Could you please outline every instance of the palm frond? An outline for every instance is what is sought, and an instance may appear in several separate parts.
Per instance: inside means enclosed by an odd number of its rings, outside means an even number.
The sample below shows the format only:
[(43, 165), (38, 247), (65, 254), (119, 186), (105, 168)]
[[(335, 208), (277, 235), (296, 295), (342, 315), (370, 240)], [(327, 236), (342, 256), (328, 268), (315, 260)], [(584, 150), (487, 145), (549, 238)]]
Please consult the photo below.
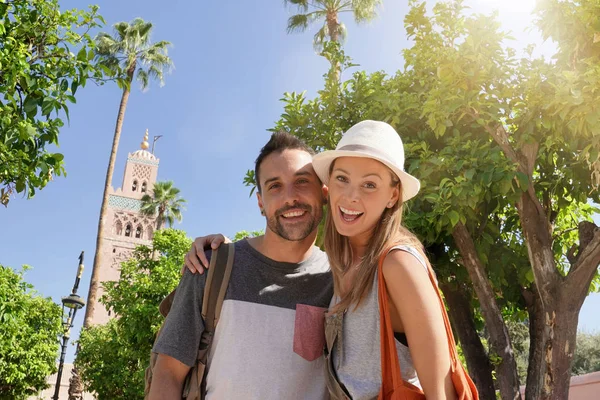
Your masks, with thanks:
[(313, 41), (313, 47), (315, 51), (320, 52), (321, 51), (323, 47), (323, 43), (327, 40), (328, 40), (329, 34), (329, 29), (326, 23), (325, 23), (314, 36)]
[(108, 48), (113, 47), (119, 44), (119, 41), (109, 34), (105, 32), (102, 32), (97, 35), (95, 39), (96, 43), (96, 46), (100, 48)]
[(104, 56), (104, 55), (97, 54), (96, 57), (96, 61), (100, 64), (105, 66), (114, 71), (118, 71), (120, 67), (121, 63), (121, 60), (117, 57), (109, 55)]
[(148, 70), (148, 75), (159, 82), (160, 87), (164, 86), (164, 77), (163, 70), (155, 65), (151, 65)]
[(182, 215), (181, 211), (185, 210), (185, 207), (181, 206), (179, 207), (174, 207), (171, 209), (173, 217), (178, 221), (181, 222), (183, 218)]
[(287, 29), (287, 33), (290, 34), (290, 33), (303, 32), (308, 28), (309, 23), (308, 14), (297, 14), (292, 16), (288, 20)]
[(153, 197), (148, 194), (146, 194), (141, 198), (141, 202), (142, 204), (140, 210), (141, 214), (147, 216), (152, 216), (156, 214), (157, 208), (157, 203), (155, 203)]
[(150, 49), (154, 49), (157, 51), (163, 51), (165, 55), (168, 51), (168, 48), (172, 46), (172, 43), (168, 41), (160, 41), (153, 44), (148, 48)]
[(141, 62), (146, 66), (153, 65), (161, 69), (169, 70), (173, 67), (173, 63), (171, 59), (166, 55), (149, 49), (148, 51), (141, 52), (138, 56)]
[(150, 22), (145, 22), (142, 18), (137, 19), (137, 17), (134, 21), (133, 27), (137, 36), (138, 36), (141, 45), (146, 45), (150, 40), (150, 34), (154, 25)]
[(174, 197), (180, 194), (180, 189), (176, 188), (177, 187), (172, 187), (170, 191), (169, 192), (170, 195)]
[(339, 4), (340, 0), (314, 0), (311, 5), (313, 8), (327, 12), (332, 10), (339, 6)]
[(308, 27), (311, 23), (320, 18), (325, 18), (327, 12), (321, 11), (315, 11), (305, 14), (298, 14), (293, 16), (288, 19), (287, 33), (304, 32)]
[(340, 22), (337, 26), (337, 31), (339, 42), (342, 43), (345, 41), (347, 34), (347, 30), (345, 24), (341, 23)]
[(164, 85), (164, 74), (171, 71), (173, 67), (173, 62), (168, 56), (168, 48), (171, 44), (167, 41), (160, 41), (152, 44), (150, 40), (153, 24), (145, 21), (141, 18), (136, 18), (130, 22), (119, 22), (113, 25), (115, 32), (114, 37), (106, 33), (97, 34), (96, 41), (97, 45), (96, 52), (97, 61), (115, 71), (127, 71), (134, 67), (138, 70), (136, 78), (140, 83), (142, 90), (147, 89), (152, 78), (158, 80), (161, 86)]
[(124, 21), (120, 21), (122, 22), (118, 22), (113, 25), (114, 30), (118, 37), (118, 41), (123, 42), (125, 42), (130, 28), (130, 24)]
[[(131, 53), (137, 52), (141, 49), (146, 48), (149, 41), (149, 35), (146, 24), (143, 20), (136, 19), (132, 24), (128, 32), (127, 39), (129, 49)], [(142, 34), (144, 32), (147, 34)]]
[(284, 0), (284, 4), (287, 5), (292, 5), (297, 7), (301, 12), (305, 12), (308, 11), (309, 5), (309, 1), (307, 0)]
[(352, 0), (351, 4), (356, 24), (357, 23), (367, 22), (374, 19), (377, 15), (377, 7), (382, 4), (382, 0)]
[(110, 35), (106, 33), (100, 33), (95, 37), (96, 45), (96, 55), (101, 56), (110, 56), (114, 57), (118, 54), (123, 52), (124, 50), (123, 42), (117, 40)]
[(147, 70), (147, 75), (151, 78), (159, 81), (160, 86), (164, 85), (164, 73), (170, 73), (174, 67), (172, 60), (167, 54), (167, 48), (171, 43), (164, 41), (163, 42), (159, 42), (141, 52), (139, 55), (140, 60)]
[(146, 90), (149, 85), (149, 78), (148, 73), (145, 69), (141, 68), (138, 68), (137, 75), (136, 79), (140, 84), (142, 91)]

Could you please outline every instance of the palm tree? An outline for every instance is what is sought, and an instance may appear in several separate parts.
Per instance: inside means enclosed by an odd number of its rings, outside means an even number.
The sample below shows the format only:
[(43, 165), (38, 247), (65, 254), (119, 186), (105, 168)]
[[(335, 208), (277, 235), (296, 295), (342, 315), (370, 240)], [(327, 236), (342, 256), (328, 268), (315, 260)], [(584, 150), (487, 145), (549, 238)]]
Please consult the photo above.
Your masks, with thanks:
[(346, 33), (345, 25), (339, 19), (339, 15), (343, 13), (352, 13), (357, 24), (369, 21), (376, 17), (376, 7), (381, 4), (383, 0), (284, 0), (284, 3), (297, 6), (299, 13), (288, 18), (287, 33), (303, 32), (308, 28), (310, 24), (318, 20), (323, 20), (323, 25), (314, 36), (313, 44), (317, 50), (322, 49), (323, 43), (327, 40), (340, 43), (344, 40)]
[(113, 172), (126, 108), (134, 78), (140, 83), (142, 90), (147, 89), (150, 79), (157, 79), (163, 85), (163, 75), (171, 69), (173, 64), (166, 52), (171, 43), (164, 41), (153, 43), (150, 40), (152, 24), (136, 17), (131, 23), (119, 22), (114, 25), (115, 36), (105, 33), (100, 33), (96, 38), (96, 58), (98, 62), (115, 72), (118, 78), (119, 85), (123, 90), (117, 117), (112, 146), (106, 175), (104, 192), (99, 219), (95, 254), (84, 323), (84, 327), (89, 327), (95, 306), (99, 281), (98, 276), (102, 260), (101, 249), (103, 238), (103, 227), (106, 215)]
[(176, 219), (179, 223), (182, 219), (181, 211), (186, 208), (184, 206), (186, 200), (179, 197), (180, 190), (174, 186), (172, 181), (160, 182), (155, 183), (151, 194), (144, 195), (141, 200), (142, 204), (140, 211), (142, 215), (151, 216), (157, 216), (156, 221), (156, 230), (161, 229), (165, 223), (172, 226)]

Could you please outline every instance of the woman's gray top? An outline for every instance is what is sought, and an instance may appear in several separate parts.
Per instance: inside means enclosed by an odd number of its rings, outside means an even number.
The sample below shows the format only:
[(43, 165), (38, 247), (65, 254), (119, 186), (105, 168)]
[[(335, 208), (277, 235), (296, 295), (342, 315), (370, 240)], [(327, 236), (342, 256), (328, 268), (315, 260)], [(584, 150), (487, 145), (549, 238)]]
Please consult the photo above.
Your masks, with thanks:
[[(377, 399), (382, 384), (381, 371), (380, 328), (380, 316), (378, 298), (378, 283), (377, 274), (375, 274), (373, 286), (357, 310), (351, 308), (343, 315), (342, 338), (332, 353), (332, 360), (338, 379), (347, 389), (353, 400)], [(408, 347), (396, 340), (396, 345), (403, 380), (421, 388), (419, 380), (416, 373)], [(412, 247), (402, 245), (392, 248), (408, 252), (415, 256), (426, 270), (428, 268), (420, 253)], [(339, 302), (338, 298), (334, 296), (331, 306)]]

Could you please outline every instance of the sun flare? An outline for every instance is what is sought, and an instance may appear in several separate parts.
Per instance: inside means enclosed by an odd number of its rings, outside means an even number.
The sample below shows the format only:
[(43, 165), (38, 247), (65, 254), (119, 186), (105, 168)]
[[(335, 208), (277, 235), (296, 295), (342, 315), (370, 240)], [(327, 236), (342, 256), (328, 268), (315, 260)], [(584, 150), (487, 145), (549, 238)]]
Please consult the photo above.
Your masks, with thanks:
[(509, 11), (523, 13), (528, 13), (533, 11), (537, 0), (477, 0), (475, 1), (489, 6), (492, 8), (504, 11)]

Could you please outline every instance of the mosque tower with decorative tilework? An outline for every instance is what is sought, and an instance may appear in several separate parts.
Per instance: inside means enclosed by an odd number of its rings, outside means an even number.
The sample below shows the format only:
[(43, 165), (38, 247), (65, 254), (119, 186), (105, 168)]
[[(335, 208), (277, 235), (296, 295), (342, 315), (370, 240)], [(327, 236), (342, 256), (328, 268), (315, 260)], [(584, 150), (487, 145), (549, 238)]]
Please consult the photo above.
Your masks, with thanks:
[(129, 258), (137, 246), (151, 244), (156, 224), (155, 218), (143, 216), (140, 212), (141, 204), (141, 198), (152, 190), (157, 178), (159, 160), (155, 155), (148, 151), (148, 131), (147, 129), (140, 150), (128, 154), (123, 180), (122, 187), (115, 190), (110, 187), (107, 216), (104, 228), (104, 237), (101, 245), (102, 261), (99, 272), (100, 287), (98, 289), (97, 301), (91, 319), (91, 324), (105, 324), (112, 316), (99, 301), (104, 292), (101, 283), (107, 281), (119, 281), (121, 263)]

